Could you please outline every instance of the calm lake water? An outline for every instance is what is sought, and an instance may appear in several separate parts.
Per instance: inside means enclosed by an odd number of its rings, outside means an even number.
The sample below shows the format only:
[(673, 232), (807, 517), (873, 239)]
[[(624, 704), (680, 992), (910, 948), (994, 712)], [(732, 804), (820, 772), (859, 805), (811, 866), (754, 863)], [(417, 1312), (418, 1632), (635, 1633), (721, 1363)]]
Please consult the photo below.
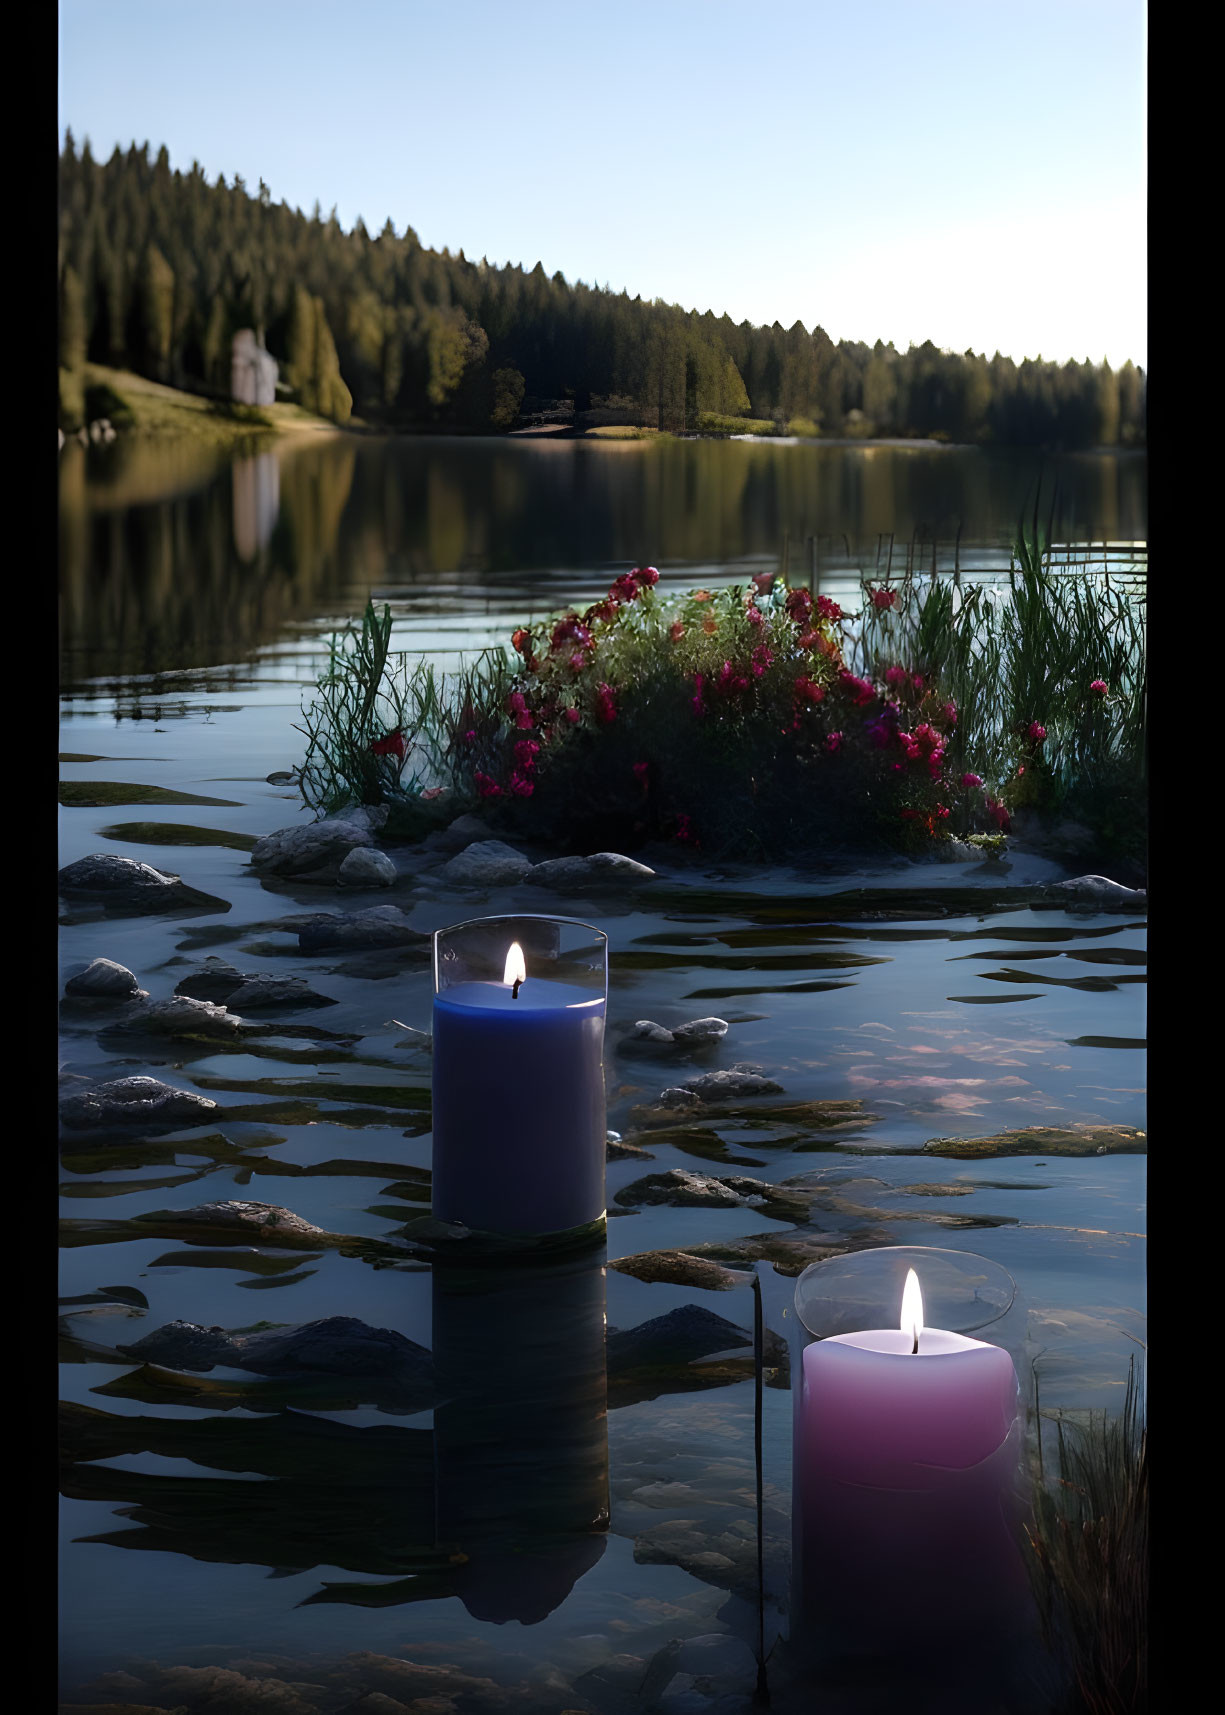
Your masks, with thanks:
[[(757, 1634), (751, 1292), (643, 1282), (609, 1265), (637, 1253), (716, 1243), (745, 1270), (760, 1235), (830, 1249), (917, 1243), (978, 1252), (1011, 1271), (1019, 1304), (997, 1333), (1045, 1409), (1115, 1406), (1145, 1333), (1144, 1156), (1122, 1142), (1004, 1146), (967, 1158), (946, 1142), (1035, 1128), (1143, 1128), (1145, 924), (1142, 916), (1005, 907), (1000, 885), (1067, 874), (1035, 858), (971, 865), (887, 863), (853, 872), (694, 868), (673, 851), (641, 853), (658, 878), (631, 898), (561, 898), (523, 887), (455, 896), (420, 852), (397, 851), (398, 886), (375, 896), (256, 879), (246, 853), (256, 837), (309, 818), (293, 788), (266, 779), (301, 758), (295, 723), (333, 631), (374, 595), (392, 602), (398, 645), (444, 658), (502, 637), (517, 620), (602, 591), (610, 574), (641, 559), (681, 584), (741, 578), (816, 535), (831, 593), (850, 590), (849, 562), (927, 528), (982, 566), (1005, 549), (1038, 463), (975, 452), (700, 444), (338, 440), (297, 444), (228, 466), (179, 447), (66, 448), (62, 461), (62, 865), (96, 850), (143, 859), (218, 899), (215, 908), (158, 917), (103, 917), (74, 906), (61, 926), (61, 983), (97, 955), (122, 961), (160, 999), (215, 954), (244, 970), (304, 977), (331, 1006), (250, 1014), (255, 1030), (233, 1044), (129, 1036), (112, 1028), (123, 1010), (64, 1008), (60, 1059), (69, 1078), (153, 1075), (220, 1104), (210, 1124), (157, 1137), (63, 1144), (63, 1695), (92, 1703), (299, 1711), (410, 1707), (488, 1711), (739, 1711), (750, 1705)], [(431, 972), (413, 951), (302, 953), (291, 919), (392, 900), (425, 932), (470, 915), (554, 908), (609, 933), (608, 1124), (650, 1154), (610, 1160), (608, 1244), (567, 1269), (483, 1274), (376, 1265), (376, 1245), (429, 1208), (429, 1064), (392, 1021), (430, 1028)], [(760, 1260), (770, 1371), (764, 1410), (765, 1628), (775, 1707), (853, 1715), (930, 1707), (982, 1715), (982, 1689), (835, 1683), (797, 1666), (789, 1632), (791, 1278)], [(231, 1331), (335, 1316), (394, 1331), (434, 1354), (429, 1388), (363, 1369), (345, 1376), (146, 1364), (121, 1349), (177, 1319)], [(741, 1061), (760, 1066), (794, 1102), (859, 1104), (783, 1118), (754, 1107), (652, 1136), (634, 1115), (668, 1084)], [(1084, 455), (1059, 462), (1064, 541), (1144, 542), (1144, 460)], [(617, 1202), (642, 1177), (674, 1169), (777, 1183), (798, 1178), (816, 1197), (800, 1224), (761, 1210)], [(174, 1213), (231, 1198), (280, 1205), (351, 1243), (302, 1249), (178, 1237)], [(625, 1039), (638, 1018), (670, 1024), (714, 1013), (730, 1023), (725, 1041), (684, 1064), (636, 1055)], [(993, 1707), (1044, 1712), (1053, 1695), (1036, 1642), (1002, 1681)], [(150, 786), (187, 796), (150, 805)]]

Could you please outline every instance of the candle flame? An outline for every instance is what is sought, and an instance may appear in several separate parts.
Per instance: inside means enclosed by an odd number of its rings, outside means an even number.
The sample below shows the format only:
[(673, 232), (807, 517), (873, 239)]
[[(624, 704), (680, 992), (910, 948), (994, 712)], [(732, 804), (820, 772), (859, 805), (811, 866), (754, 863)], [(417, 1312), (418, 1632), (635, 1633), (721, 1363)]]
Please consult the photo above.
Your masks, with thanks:
[(525, 980), (526, 974), (524, 955), (521, 947), (517, 942), (511, 944), (507, 957), (503, 981), (509, 986)]
[(923, 1326), (923, 1305), (919, 1281), (914, 1270), (910, 1269), (907, 1274), (902, 1297), (900, 1324), (902, 1332), (913, 1339), (916, 1349), (919, 1334)]

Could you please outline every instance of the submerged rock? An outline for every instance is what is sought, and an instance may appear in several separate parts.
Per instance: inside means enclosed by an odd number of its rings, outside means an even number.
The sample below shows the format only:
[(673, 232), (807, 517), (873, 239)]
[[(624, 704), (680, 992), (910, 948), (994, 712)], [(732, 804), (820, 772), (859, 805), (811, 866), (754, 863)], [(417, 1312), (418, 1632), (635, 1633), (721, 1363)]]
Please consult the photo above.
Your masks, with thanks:
[(640, 883), (654, 878), (656, 871), (620, 853), (601, 852), (585, 856), (568, 856), (545, 860), (530, 867), (523, 879), (532, 884), (564, 891), (596, 886)]
[(617, 1192), (614, 1201), (624, 1206), (653, 1205), (668, 1205), (678, 1207), (738, 1208), (746, 1205), (746, 1199), (716, 1178), (682, 1169), (673, 1169), (665, 1172), (650, 1174)]
[(140, 1002), (128, 1009), (110, 1028), (115, 1033), (147, 1034), (182, 1039), (234, 1040), (244, 1030), (243, 1021), (225, 1007), (211, 1002), (177, 994), (169, 999)]
[[(316, 1248), (341, 1242), (347, 1236), (330, 1233), (284, 1207), (246, 1200), (225, 1200), (181, 1210), (155, 1211), (135, 1219), (155, 1227), (159, 1233), (179, 1233), (190, 1242), (228, 1243), (236, 1237), (250, 1242), (268, 1242), (281, 1246)], [(193, 1241), (190, 1234), (200, 1235)]]
[(709, 1258), (694, 1256), (679, 1250), (662, 1250), (637, 1254), (609, 1262), (609, 1268), (646, 1283), (664, 1283), (709, 1290), (729, 1290), (749, 1283), (752, 1277), (750, 1273), (734, 1271)]
[(484, 839), (475, 841), (446, 863), (437, 873), (439, 879), (449, 884), (477, 888), (512, 884), (522, 879), (532, 867), (531, 860), (503, 841)]
[(313, 990), (304, 979), (260, 973), (244, 973), (219, 957), (210, 957), (198, 971), (182, 979), (176, 986), (175, 993), (199, 1000), (216, 1002), (237, 1013), (272, 1007), (316, 1007), (337, 1004), (334, 1000)]
[(117, 1350), (127, 1357), (170, 1368), (204, 1372), (220, 1364), (274, 1377), (309, 1372), (345, 1377), (360, 1376), (426, 1379), (433, 1373), (431, 1352), (393, 1330), (373, 1327), (349, 1316), (333, 1316), (302, 1325), (237, 1334), (176, 1320)]
[(100, 1130), (152, 1125), (168, 1128), (207, 1122), (215, 1115), (218, 1103), (197, 1093), (179, 1089), (147, 1076), (133, 1076), (110, 1081), (68, 1094), (61, 1100), (59, 1112), (62, 1126), (72, 1130)]
[(414, 945), (432, 946), (432, 936), (411, 926), (404, 912), (394, 905), (383, 905), (352, 913), (321, 913), (293, 920), (285, 926), (296, 929), (301, 950), (308, 951), (342, 948), (384, 948)]
[(60, 869), (58, 876), (59, 892), (67, 897), (96, 901), (108, 909), (138, 913), (170, 911), (200, 906), (229, 911), (230, 903), (190, 887), (177, 874), (161, 871), (144, 862), (108, 853), (94, 853)]
[(386, 887), (394, 885), (397, 879), (397, 872), (394, 862), (384, 853), (367, 847), (356, 847), (350, 851), (341, 864), (337, 877), (338, 885), (358, 887)]
[(935, 1138), (925, 1142), (924, 1151), (929, 1154), (954, 1158), (976, 1158), (997, 1156), (1040, 1155), (1083, 1156), (1106, 1153), (1147, 1153), (1147, 1133), (1132, 1127), (1076, 1125), (1068, 1128), (1036, 1126), (979, 1138)]
[(148, 991), (141, 990), (134, 973), (115, 961), (100, 957), (94, 959), (85, 969), (67, 980), (64, 994), (79, 998), (113, 1000), (145, 999)]
[(250, 861), (253, 869), (262, 875), (292, 877), (311, 880), (335, 879), (344, 860), (354, 848), (372, 846), (373, 837), (368, 827), (357, 820), (328, 819), (311, 824), (283, 829), (261, 838), (252, 849)]

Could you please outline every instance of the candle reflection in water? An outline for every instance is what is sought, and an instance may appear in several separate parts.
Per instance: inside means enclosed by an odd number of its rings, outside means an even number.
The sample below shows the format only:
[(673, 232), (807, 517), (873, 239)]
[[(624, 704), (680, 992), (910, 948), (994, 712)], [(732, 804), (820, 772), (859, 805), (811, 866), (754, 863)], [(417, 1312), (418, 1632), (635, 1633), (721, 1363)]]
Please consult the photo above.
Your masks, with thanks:
[(440, 1402), (434, 1411), (436, 1537), (468, 1556), (454, 1586), (472, 1617), (483, 1620), (532, 1624), (554, 1611), (603, 1553), (609, 1517), (604, 1257), (602, 1252), (571, 1263), (492, 1269), (435, 1267), (433, 1286), (433, 1343)]

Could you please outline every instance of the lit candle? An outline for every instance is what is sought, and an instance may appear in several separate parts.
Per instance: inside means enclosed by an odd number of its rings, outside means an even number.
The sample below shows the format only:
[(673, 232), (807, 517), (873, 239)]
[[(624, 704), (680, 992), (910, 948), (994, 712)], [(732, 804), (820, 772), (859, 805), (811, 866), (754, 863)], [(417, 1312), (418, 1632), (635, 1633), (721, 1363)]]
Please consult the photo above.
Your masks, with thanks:
[[(439, 932), (439, 942), (454, 934), (458, 981), (444, 982), (439, 959), (433, 1019), (433, 1214), (481, 1231), (515, 1235), (545, 1235), (587, 1225), (605, 1216), (606, 1117), (602, 1050), (606, 1009), (601, 935), (599, 987), (544, 974), (557, 959), (544, 957), (509, 932), (521, 919), (508, 920), (501, 982), (480, 974), (500, 920)], [(480, 956), (464, 957), (462, 931), (480, 931)], [(589, 943), (598, 933), (576, 924)], [(558, 920), (542, 920), (556, 938)]]
[[(803, 1614), (829, 1628), (842, 1649), (918, 1649), (965, 1622), (1005, 1622), (1025, 1597), (1025, 1574), (1009, 1518), (1017, 1474), (1018, 1381), (1013, 1361), (998, 1347), (952, 1332), (924, 1327), (920, 1284), (912, 1269), (904, 1289), (899, 1327), (835, 1335), (804, 1348), (795, 1423), (794, 1467)], [(890, 1613), (887, 1637), (881, 1637), (881, 1615)]]

